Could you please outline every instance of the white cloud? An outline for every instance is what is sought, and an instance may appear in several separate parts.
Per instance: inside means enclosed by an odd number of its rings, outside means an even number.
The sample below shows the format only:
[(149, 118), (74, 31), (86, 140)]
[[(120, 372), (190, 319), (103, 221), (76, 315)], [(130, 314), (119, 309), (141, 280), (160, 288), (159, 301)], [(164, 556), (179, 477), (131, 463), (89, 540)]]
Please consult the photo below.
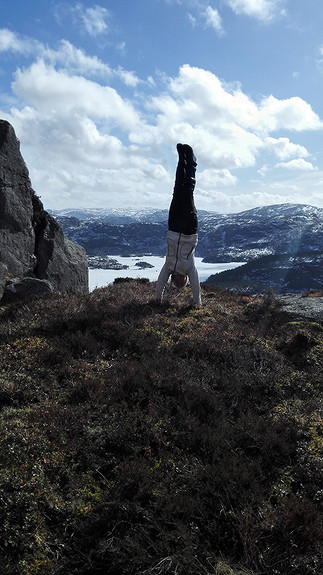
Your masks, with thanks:
[(290, 142), (289, 138), (283, 137), (277, 139), (268, 136), (265, 140), (265, 145), (268, 146), (268, 150), (273, 152), (280, 160), (285, 161), (291, 158), (303, 158), (308, 156), (309, 154), (307, 150), (304, 146)]
[(45, 59), (53, 65), (58, 64), (70, 70), (74, 70), (82, 74), (92, 76), (98, 74), (105, 76), (111, 76), (112, 72), (111, 68), (106, 64), (101, 61), (97, 56), (87, 56), (84, 51), (74, 46), (69, 42), (62, 39), (57, 50), (49, 49), (42, 45), (38, 45), (38, 51), (39, 57)]
[(10, 52), (23, 54), (28, 55), (31, 53), (35, 53), (39, 49), (40, 43), (34, 39), (26, 38), (14, 33), (10, 29), (4, 28), (0, 30), (0, 52)]
[(85, 28), (89, 35), (94, 37), (106, 32), (108, 28), (107, 21), (109, 17), (109, 13), (108, 10), (100, 6), (96, 5), (96, 6), (85, 9), (82, 6), (80, 9), (82, 12), (82, 19)]
[(266, 164), (264, 164), (257, 172), (261, 177), (265, 177), (270, 169), (270, 167)]
[(323, 125), (317, 114), (315, 114), (309, 104), (299, 97), (293, 97), (288, 99), (280, 100), (271, 95), (262, 101), (260, 111), (260, 117), (264, 128), (268, 131), (275, 131), (283, 129), (292, 131), (315, 130), (322, 128)]
[(122, 80), (125, 85), (131, 87), (135, 88), (140, 82), (139, 78), (138, 78), (134, 72), (125, 70), (123, 68), (119, 67), (118, 68), (115, 73), (117, 77), (118, 77)]
[(7, 29), (4, 29), (0, 30), (0, 50), (1, 52), (10, 51), (17, 52), (21, 52), (22, 50), (21, 42), (18, 41), (16, 34)]
[(187, 14), (188, 19), (191, 24), (193, 28), (197, 25), (197, 18), (195, 17), (190, 13)]
[[(223, 4), (227, 4), (236, 15), (243, 15), (254, 18), (263, 23), (268, 23), (280, 16), (286, 16), (287, 12), (284, 8), (286, 0), (224, 0), (218, 3), (223, 8)], [(188, 5), (192, 11), (187, 15), (193, 27), (200, 25), (213, 28), (221, 36), (224, 32), (223, 19), (218, 9), (212, 6), (208, 0), (187, 0), (181, 4)]]
[(71, 4), (61, 2), (56, 5), (55, 10), (55, 16), (58, 23), (63, 22), (68, 17), (74, 27), (94, 38), (107, 34), (110, 30), (110, 25), (111, 13), (105, 8), (98, 5), (94, 5), (90, 7), (86, 7), (83, 3), (79, 2)]
[(304, 100), (297, 98), (286, 100), (278, 100), (272, 97), (264, 99), (258, 105), (245, 95), (239, 86), (226, 85), (210, 72), (186, 65), (181, 68), (178, 76), (170, 80), (168, 92), (155, 98), (152, 102), (157, 115), (157, 127), (149, 129), (152, 138), (156, 130), (167, 133), (173, 139), (176, 133), (181, 133), (188, 140), (198, 147), (203, 160), (206, 164), (219, 169), (254, 166), (259, 151), (270, 148), (281, 159), (308, 155), (305, 148), (291, 142), (288, 138), (278, 139), (268, 139), (270, 132), (289, 129), (300, 131), (307, 129), (320, 129), (322, 125), (318, 117)]
[[(280, 5), (285, 2), (283, 0), (224, 0), (236, 14), (244, 14), (248, 16), (254, 17), (262, 21), (268, 21), (272, 19), (277, 13), (278, 15)], [(283, 9), (280, 13), (284, 13)]]
[(18, 52), (24, 56), (30, 55), (52, 65), (61, 67), (70, 73), (75, 73), (90, 77), (97, 76), (104, 78), (110, 78), (113, 76), (120, 79), (126, 86), (135, 87), (141, 82), (133, 71), (124, 70), (121, 66), (114, 70), (107, 64), (101, 60), (96, 56), (89, 56), (81, 49), (77, 48), (67, 40), (62, 40), (59, 44), (57, 49), (52, 49), (41, 43), (33, 40), (27, 37), (23, 37), (6, 29), (0, 29), (0, 52)]
[(206, 26), (209, 27), (213, 28), (218, 34), (223, 34), (222, 19), (217, 9), (212, 8), (211, 6), (207, 6), (206, 10), (205, 11), (205, 16)]
[(277, 167), (292, 170), (297, 170), (312, 171), (316, 169), (311, 163), (301, 158), (297, 158), (299, 159), (294, 159), (288, 162), (283, 162), (279, 163), (276, 165)]
[(206, 190), (214, 189), (220, 185), (225, 187), (230, 186), (235, 186), (237, 182), (237, 178), (231, 174), (228, 169), (206, 169), (199, 173), (199, 189), (201, 190), (205, 189)]
[[(34, 188), (41, 196), (47, 208), (71, 206), (145, 206), (167, 207), (169, 203), (177, 157), (175, 147), (177, 141), (188, 142), (195, 148), (199, 162), (197, 196), (199, 208), (235, 211), (254, 206), (256, 194), (264, 193), (264, 187), (276, 167), (307, 171), (313, 170), (307, 149), (284, 135), (284, 131), (293, 130), (295, 136), (305, 130), (319, 130), (322, 126), (320, 120), (307, 103), (299, 98), (280, 100), (270, 96), (257, 103), (246, 95), (239, 84), (226, 84), (211, 72), (187, 65), (181, 67), (175, 78), (157, 76), (150, 79), (149, 88), (154, 93), (145, 92), (146, 85), (130, 72), (119, 69), (111, 69), (103, 62), (93, 59), (99, 73), (90, 79), (91, 58), (68, 43), (62, 42), (57, 51), (38, 45), (35, 49), (36, 60), (28, 67), (17, 70), (12, 87), (20, 102), (6, 114), (0, 111), (1, 116), (11, 121), (21, 141), (22, 151), (29, 169)], [(253, 184), (260, 189), (244, 190), (242, 170), (256, 167), (260, 157), (263, 167), (259, 171), (265, 181)], [(128, 98), (123, 97), (113, 83), (122, 77), (128, 88)], [(18, 37), (10, 35), (5, 45), (13, 47)], [(281, 164), (275, 164), (270, 160), (271, 154), (278, 158)]]
[(63, 118), (67, 119), (77, 115), (87, 115), (92, 118), (97, 118), (108, 123), (111, 128), (119, 128), (127, 131), (132, 129), (138, 122), (138, 113), (130, 103), (122, 98), (114, 88), (96, 83), (81, 76), (71, 75), (64, 70), (55, 70), (53, 66), (46, 65), (43, 60), (38, 60), (27, 69), (17, 71), (13, 85), (14, 91), (24, 100), (41, 112), (48, 113), (52, 116), (56, 115), (58, 120)]
[(31, 55), (37, 58), (43, 58), (54, 65), (58, 64), (68, 68), (72, 68), (77, 69), (79, 73), (88, 74), (102, 73), (110, 75), (112, 70), (95, 56), (87, 56), (83, 50), (77, 48), (67, 41), (63, 39), (60, 43), (58, 49), (54, 50), (35, 40), (17, 34), (7, 29), (0, 29), (0, 52), (15, 52), (27, 56)]

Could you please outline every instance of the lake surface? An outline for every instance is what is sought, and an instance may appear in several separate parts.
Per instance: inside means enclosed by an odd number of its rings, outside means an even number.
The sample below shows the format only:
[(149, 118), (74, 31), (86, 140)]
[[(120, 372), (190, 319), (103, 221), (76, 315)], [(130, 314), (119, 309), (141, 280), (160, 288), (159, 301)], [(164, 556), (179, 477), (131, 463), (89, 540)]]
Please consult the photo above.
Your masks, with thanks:
[[(124, 265), (130, 266), (126, 270), (89, 269), (89, 288), (91, 292), (96, 288), (103, 287), (113, 282), (115, 278), (123, 278), (127, 277), (136, 278), (147, 278), (151, 281), (157, 281), (159, 273), (165, 261), (165, 257), (151, 256), (133, 257), (108, 256)], [(200, 282), (204, 282), (211, 275), (243, 265), (244, 262), (216, 263), (203, 263), (201, 258), (196, 257), (195, 262), (199, 274)], [(145, 262), (153, 266), (152, 268), (142, 269), (135, 265), (140, 262)]]

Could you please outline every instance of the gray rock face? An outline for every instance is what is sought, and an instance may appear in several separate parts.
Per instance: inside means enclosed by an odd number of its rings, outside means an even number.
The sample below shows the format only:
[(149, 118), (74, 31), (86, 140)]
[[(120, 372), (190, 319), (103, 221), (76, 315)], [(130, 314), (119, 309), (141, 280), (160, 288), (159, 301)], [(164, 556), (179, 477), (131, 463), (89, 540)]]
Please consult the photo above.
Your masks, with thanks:
[(69, 291), (88, 292), (88, 266), (85, 251), (82, 247), (68, 239), (64, 234), (61, 228), (54, 218), (42, 209), (42, 205), (38, 197), (34, 197), (34, 212), (35, 242), (35, 254), (37, 262), (34, 271), (37, 278), (49, 280), (55, 288), (60, 291)]
[(5, 264), (0, 263), (0, 301), (3, 295), (4, 291), (4, 289), (6, 284), (6, 280), (8, 271), (7, 266), (3, 265)]
[(35, 237), (33, 225), (32, 191), (28, 171), (20, 152), (20, 146), (12, 127), (8, 122), (0, 121), (0, 261), (7, 265), (9, 272), (15, 275), (24, 276), (32, 273), (36, 262), (34, 254)]
[(67, 238), (59, 225), (52, 216), (45, 211), (42, 203), (33, 190), (31, 186), (28, 170), (20, 152), (20, 145), (13, 128), (8, 122), (0, 119), (0, 262), (6, 265), (9, 275), (17, 277), (34, 277), (40, 279), (48, 280), (56, 290), (88, 293), (88, 267), (85, 250)]

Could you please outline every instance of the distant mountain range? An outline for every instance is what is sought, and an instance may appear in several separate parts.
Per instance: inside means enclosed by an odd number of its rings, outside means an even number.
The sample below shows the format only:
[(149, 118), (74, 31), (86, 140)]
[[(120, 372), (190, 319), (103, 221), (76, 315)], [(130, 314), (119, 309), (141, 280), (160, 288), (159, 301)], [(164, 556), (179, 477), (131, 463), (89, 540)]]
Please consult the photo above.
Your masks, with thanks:
[[(323, 209), (301, 204), (282, 204), (256, 208), (236, 214), (219, 214), (212, 212), (199, 212), (199, 242), (195, 254), (208, 262), (222, 262), (243, 261), (247, 263), (234, 270), (213, 276), (207, 282), (242, 289), (250, 292), (262, 290), (267, 286), (279, 292), (323, 289), (322, 257), (323, 251)], [(165, 251), (165, 235), (167, 228), (168, 210), (67, 209), (52, 212), (68, 237), (84, 247), (89, 256), (100, 255), (117, 255), (121, 256), (136, 255), (163, 255)]]

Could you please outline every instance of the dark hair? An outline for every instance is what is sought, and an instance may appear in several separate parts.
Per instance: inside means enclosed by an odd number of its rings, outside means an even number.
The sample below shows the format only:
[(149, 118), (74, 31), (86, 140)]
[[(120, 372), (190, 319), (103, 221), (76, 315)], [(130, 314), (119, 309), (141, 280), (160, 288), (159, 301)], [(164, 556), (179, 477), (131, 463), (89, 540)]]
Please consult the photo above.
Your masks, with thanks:
[(171, 280), (178, 289), (180, 289), (186, 286), (188, 281), (188, 279), (187, 275), (177, 274), (172, 274)]

